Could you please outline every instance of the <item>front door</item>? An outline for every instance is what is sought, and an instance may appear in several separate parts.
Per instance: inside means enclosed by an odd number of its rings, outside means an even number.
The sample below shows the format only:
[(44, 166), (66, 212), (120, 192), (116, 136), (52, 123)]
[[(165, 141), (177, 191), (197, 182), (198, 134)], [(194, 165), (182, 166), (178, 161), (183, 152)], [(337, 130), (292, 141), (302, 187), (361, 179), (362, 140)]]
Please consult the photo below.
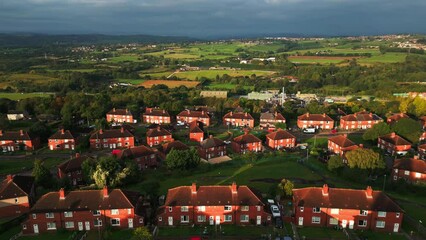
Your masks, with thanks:
[(78, 229), (79, 231), (83, 231), (83, 222), (78, 222)]
[(257, 225), (261, 225), (261, 216), (257, 216), (256, 219), (256, 223)]
[(209, 216), (209, 221), (210, 225), (214, 225), (214, 217), (213, 216)]
[(85, 227), (88, 232), (90, 229), (90, 222), (88, 221), (85, 222)]
[(216, 216), (216, 225), (220, 225), (220, 216)]
[(299, 217), (298, 221), (298, 225), (301, 226), (303, 226), (303, 217)]
[(173, 226), (173, 218), (174, 217), (170, 216), (168, 218), (168, 224), (169, 226)]
[(36, 234), (40, 233), (39, 232), (38, 224), (34, 224), (33, 227), (35, 235)]
[(393, 232), (399, 232), (399, 223), (395, 223), (394, 226)]
[(133, 218), (129, 218), (128, 221), (128, 226), (130, 229), (133, 228)]
[(342, 228), (346, 228), (347, 224), (347, 220), (342, 220)]
[(354, 225), (354, 221), (352, 220), (350, 220), (349, 223), (349, 229), (353, 229)]

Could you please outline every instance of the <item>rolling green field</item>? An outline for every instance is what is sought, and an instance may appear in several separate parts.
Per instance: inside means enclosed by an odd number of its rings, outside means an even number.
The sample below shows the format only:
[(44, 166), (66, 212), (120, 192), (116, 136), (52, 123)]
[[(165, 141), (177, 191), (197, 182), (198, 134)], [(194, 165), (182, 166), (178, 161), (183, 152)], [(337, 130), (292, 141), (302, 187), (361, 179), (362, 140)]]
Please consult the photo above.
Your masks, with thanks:
[[(208, 89), (217, 90), (231, 90), (236, 89), (234, 88), (238, 86), (237, 84), (225, 83), (212, 83), (206, 86)], [(244, 89), (249, 90), (253, 90), (254, 88), (254, 86), (242, 86)]]
[(108, 58), (108, 62), (115, 63), (127, 61), (134, 62), (141, 62), (144, 60), (139, 60), (140, 56), (132, 54), (124, 54), (114, 57)]
[(222, 76), (226, 74), (233, 77), (244, 76), (250, 76), (254, 74), (257, 76), (270, 76), (274, 74), (276, 72), (271, 71), (249, 70), (202, 70), (198, 71), (194, 71), (178, 72), (173, 75), (181, 79), (196, 80), (194, 79), (203, 77), (211, 79), (215, 79), (217, 75)]
[(39, 97), (48, 97), (54, 94), (52, 93), (0, 93), (0, 98), (6, 98), (12, 100), (19, 100), (28, 98)]

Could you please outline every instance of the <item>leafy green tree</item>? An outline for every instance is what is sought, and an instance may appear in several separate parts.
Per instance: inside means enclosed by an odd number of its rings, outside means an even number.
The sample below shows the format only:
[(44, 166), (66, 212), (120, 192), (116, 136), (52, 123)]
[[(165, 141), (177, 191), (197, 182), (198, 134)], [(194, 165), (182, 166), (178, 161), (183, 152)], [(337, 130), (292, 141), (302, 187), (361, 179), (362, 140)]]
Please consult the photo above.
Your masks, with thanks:
[(276, 123), (275, 126), (277, 129), (280, 128), (284, 130), (288, 127), (287, 126), (286, 123)]
[(357, 148), (359, 149), (352, 150), (346, 153), (346, 157), (348, 161), (348, 166), (351, 168), (367, 169), (368, 170), (381, 169), (385, 168), (385, 163), (381, 156), (376, 152), (370, 149), (361, 148)]
[(294, 183), (287, 179), (283, 178), (279, 184), (278, 183), (278, 187), (283, 194), (287, 196), (292, 196), (293, 192), (292, 191), (294, 187)]
[(44, 165), (42, 160), (38, 159), (37, 158), (34, 162), (34, 166), (33, 168), (32, 175), (35, 179), (35, 183), (46, 188), (50, 187), (52, 183), (52, 176), (49, 170)]
[(153, 238), (152, 234), (149, 231), (146, 227), (139, 227), (135, 229), (133, 233), (132, 240), (152, 240)]
[(172, 149), (166, 157), (165, 163), (168, 169), (174, 169), (185, 170), (197, 167), (200, 163), (200, 158), (197, 151), (194, 147), (189, 148), (191, 149), (185, 150), (178, 150)]
[(35, 136), (36, 136), (40, 137), (40, 141), (43, 142), (47, 142), (47, 140), (51, 135), (51, 129), (46, 123), (38, 121), (39, 122), (34, 123), (29, 129), (29, 133)]
[[(129, 163), (125, 163), (121, 162), (114, 157), (103, 157), (98, 161), (96, 166), (91, 175), (91, 179), (93, 180), (97, 187), (109, 186), (113, 187), (118, 186), (131, 181), (137, 175), (135, 166)], [(83, 170), (87, 172), (87, 169)], [(89, 170), (90, 173), (90, 167)]]
[(345, 165), (341, 157), (337, 155), (331, 156), (327, 163), (327, 167), (330, 171), (334, 171), (338, 169), (343, 168)]
[(397, 134), (403, 137), (413, 143), (417, 143), (422, 133), (422, 126), (419, 122), (414, 120), (410, 118), (405, 118), (400, 120), (392, 125), (392, 130)]
[(378, 137), (391, 133), (392, 131), (388, 124), (387, 124), (383, 122), (375, 124), (374, 124), (372, 128), (368, 129), (363, 135), (363, 139), (366, 140), (373, 140), (373, 141), (378, 139)]

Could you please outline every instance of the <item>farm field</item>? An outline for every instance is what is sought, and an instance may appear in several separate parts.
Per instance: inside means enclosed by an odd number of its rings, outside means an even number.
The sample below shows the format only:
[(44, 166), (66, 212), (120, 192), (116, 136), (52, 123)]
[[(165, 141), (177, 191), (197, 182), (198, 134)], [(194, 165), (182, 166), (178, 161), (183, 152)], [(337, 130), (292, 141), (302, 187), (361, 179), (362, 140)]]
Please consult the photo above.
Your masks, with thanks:
[(122, 83), (129, 83), (134, 85), (138, 85), (144, 82), (145, 81), (147, 80), (141, 79), (116, 79), (117, 82)]
[(115, 63), (127, 61), (134, 62), (141, 62), (144, 60), (139, 60), (140, 56), (133, 54), (124, 54), (114, 57), (108, 58), (107, 62)]
[[(236, 88), (234, 87), (240, 86), (242, 85), (227, 83), (215, 83), (213, 82), (206, 86), (208, 89), (215, 90), (232, 90)], [(254, 86), (242, 86), (244, 89), (249, 90), (253, 90), (254, 88)]]
[(48, 97), (54, 94), (52, 93), (45, 93), (39, 92), (41, 93), (0, 93), (0, 98), (6, 98), (12, 100), (19, 100), (28, 98), (39, 97)]
[(326, 56), (289, 56), (288, 58), (291, 62), (296, 63), (317, 63), (324, 64), (331, 63), (335, 63), (335, 64), (350, 60), (354, 58), (359, 59), (359, 57), (344, 57)]
[(185, 86), (191, 88), (196, 87), (199, 83), (200, 82), (192, 81), (187, 81), (169, 80), (147, 80), (138, 85), (146, 88), (150, 88), (156, 85), (162, 84), (168, 86), (169, 88), (173, 88), (181, 86)]
[(211, 79), (215, 79), (217, 75), (222, 76), (226, 74), (232, 77), (245, 76), (250, 76), (254, 74), (257, 76), (270, 76), (274, 74), (276, 72), (271, 71), (251, 70), (202, 70), (198, 71), (194, 71), (178, 72), (173, 75), (179, 78), (191, 80), (195, 80), (196, 78), (200, 79), (199, 78), (203, 77)]

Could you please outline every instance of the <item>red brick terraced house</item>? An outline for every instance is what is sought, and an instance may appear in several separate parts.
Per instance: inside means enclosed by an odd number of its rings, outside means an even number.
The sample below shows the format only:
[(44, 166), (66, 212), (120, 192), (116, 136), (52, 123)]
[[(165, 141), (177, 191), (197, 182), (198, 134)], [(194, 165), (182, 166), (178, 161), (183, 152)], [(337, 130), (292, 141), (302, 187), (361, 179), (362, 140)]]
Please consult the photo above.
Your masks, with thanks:
[(426, 131), (422, 132), (422, 133), (419, 138), (419, 140), (420, 142), (425, 140), (426, 138)]
[(34, 178), (29, 176), (7, 175), (6, 179), (0, 182), (0, 218), (8, 218), (17, 217), (29, 212), (35, 196)]
[(409, 149), (411, 149), (411, 143), (394, 133), (390, 133), (390, 134), (385, 135), (378, 138), (378, 147), (384, 150), (393, 155), (398, 154), (402, 154), (402, 155), (406, 154)]
[(229, 112), (223, 116), (223, 124), (227, 126), (240, 127), (247, 127), (254, 128), (254, 119), (249, 113), (245, 112), (246, 113), (238, 112)]
[(233, 139), (232, 144), (231, 142), (231, 147), (234, 152), (238, 153), (255, 152), (259, 152), (263, 150), (262, 143), (262, 141), (258, 138), (252, 134), (251, 134), (246, 131), (245, 134), (244, 134)]
[(424, 130), (425, 128), (426, 130), (426, 116), (423, 116), (419, 118), (422, 124)]
[(151, 147), (157, 145), (159, 145), (166, 142), (169, 142), (173, 141), (172, 133), (171, 133), (165, 129), (159, 126), (159, 127), (148, 130), (146, 134), (147, 138), (146, 136), (147, 145), (148, 145)]
[(280, 123), (286, 123), (286, 120), (281, 113), (275, 112), (276, 113), (267, 112), (265, 113), (261, 113), (260, 118), (260, 127), (266, 129), (270, 130), (274, 130), (275, 128), (275, 124)]
[(82, 156), (78, 153), (76, 153), (75, 156), (59, 165), (58, 168), (58, 178), (61, 179), (68, 178), (73, 186), (81, 185), (85, 185), (84, 176), (82, 170), (82, 163), (87, 160), (89, 159), (94, 161), (93, 159), (87, 156)]
[(171, 122), (171, 118), (168, 112), (165, 110), (160, 109), (156, 108), (146, 108), (145, 112), (142, 117), (142, 121), (145, 123), (150, 124), (170, 124)]
[(134, 119), (132, 113), (127, 109), (118, 109), (114, 108), (106, 114), (106, 119), (108, 122), (119, 123), (134, 123)]
[(324, 113), (325, 114), (313, 114), (307, 113), (300, 116), (298, 116), (297, 122), (297, 126), (301, 129), (309, 128), (326, 129), (333, 129), (334, 127), (334, 120), (330, 117)]
[(100, 130), (91, 135), (90, 140), (90, 149), (108, 149), (125, 148), (129, 148), (135, 146), (134, 139), (134, 135), (127, 130), (123, 128), (120, 129)]
[(194, 121), (189, 124), (189, 137), (190, 141), (201, 142), (204, 140), (204, 134), (203, 127), (203, 123), (198, 121)]
[(370, 113), (363, 111), (364, 112), (360, 112), (352, 114), (347, 115), (340, 118), (340, 128), (343, 129), (347, 130), (364, 129), (368, 129), (372, 127), (373, 125), (378, 123), (383, 122), (383, 119), (377, 115), (372, 113)]
[(106, 187), (101, 190), (82, 190), (72, 191), (66, 194), (62, 188), (59, 192), (51, 192), (42, 196), (31, 209), (28, 219), (22, 224), (23, 234), (36, 234), (56, 231), (58, 229), (63, 229), (71, 231), (88, 231), (92, 230), (97, 231), (106, 227), (111, 227), (119, 229), (130, 229), (139, 227), (144, 225), (144, 218), (141, 213), (142, 207), (142, 198), (138, 193), (126, 191), (118, 189), (108, 190)]
[(138, 146), (123, 150), (118, 154), (117, 158), (122, 159), (132, 159), (138, 167), (139, 170), (143, 170), (149, 168), (158, 167), (159, 165), (159, 161), (156, 152), (152, 149), (148, 147), (141, 145), (142, 146)]
[(266, 135), (266, 145), (273, 149), (283, 149), (294, 148), (296, 145), (296, 137), (287, 131), (280, 129), (277, 130), (277, 131), (270, 133)]
[(208, 160), (212, 158), (224, 156), (226, 156), (226, 144), (220, 139), (216, 138), (211, 135), (208, 138), (201, 142), (199, 147), (198, 148), (198, 152), (201, 158)]
[(344, 135), (340, 135), (332, 137), (328, 139), (328, 150), (331, 152), (340, 156), (342, 156), (348, 151), (350, 151), (358, 148), (360, 147), (353, 142), (347, 137), (347, 134), (342, 134)]
[(418, 150), (419, 158), (423, 160), (426, 160), (426, 144), (422, 144), (418, 146)]
[(322, 187), (311, 187), (293, 190), (293, 201), (295, 220), (295, 224), (299, 226), (320, 227), (333, 227), (340, 226), (344, 228), (359, 230), (369, 230), (385, 232), (400, 232), (404, 211), (392, 200), (384, 193), (380, 191), (374, 191), (370, 186), (365, 190), (346, 189), (338, 188), (329, 188), (326, 184)]
[(49, 149), (52, 150), (74, 150), (76, 145), (76, 141), (74, 137), (69, 130), (60, 129), (60, 130), (53, 134), (48, 140)]
[(395, 113), (393, 114), (387, 118), (387, 122), (388, 124), (392, 124), (397, 122), (402, 119), (406, 118), (410, 118), (407, 114), (403, 113)]
[(206, 111), (197, 111), (185, 110), (183, 111), (177, 115), (177, 121), (180, 122), (187, 124), (188, 124), (194, 121), (198, 121), (203, 122), (204, 125), (206, 126), (210, 126), (210, 117)]
[(164, 206), (159, 208), (157, 216), (157, 223), (161, 226), (167, 226), (190, 225), (194, 224), (199, 225), (218, 225), (225, 224), (248, 225), (258, 225), (271, 223), (271, 214), (265, 211), (265, 204), (253, 192), (248, 186), (238, 186), (234, 183), (230, 186), (203, 186), (197, 187), (194, 182), (191, 186), (182, 186), (170, 189), (168, 191)]
[(0, 146), (2, 151), (5, 152), (12, 152), (22, 150), (29, 151), (37, 149), (40, 145), (40, 139), (37, 137), (29, 136), (31, 135), (27, 132), (23, 130), (17, 131), (6, 131), (0, 130)]
[(394, 165), (393, 163), (392, 178), (395, 182), (396, 181), (400, 179), (404, 179), (410, 182), (425, 182), (426, 180), (426, 162), (422, 160), (420, 160), (418, 156), (414, 156), (413, 158), (404, 158), (395, 160)]

